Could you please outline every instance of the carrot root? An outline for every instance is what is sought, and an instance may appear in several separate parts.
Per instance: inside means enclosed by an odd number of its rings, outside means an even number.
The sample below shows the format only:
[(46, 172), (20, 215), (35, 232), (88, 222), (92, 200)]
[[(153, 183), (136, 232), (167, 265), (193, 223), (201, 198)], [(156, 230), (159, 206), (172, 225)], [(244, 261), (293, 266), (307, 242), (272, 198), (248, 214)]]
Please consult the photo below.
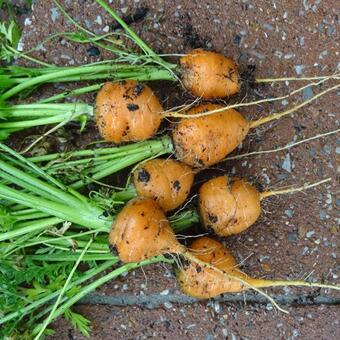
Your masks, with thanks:
[(304, 77), (292, 77), (272, 78), (256, 78), (255, 81), (257, 83), (271, 83), (276, 82), (295, 81), (306, 81), (310, 80), (329, 79), (340, 79), (339, 74), (333, 74), (335, 75), (324, 76)]
[[(221, 112), (225, 110), (258, 105), (262, 104), (286, 99), (291, 97), (302, 91), (308, 87), (317, 86), (325, 82), (331, 78), (325, 77), (317, 82), (313, 82), (303, 86), (287, 94), (282, 96), (262, 99), (256, 101), (243, 103), (238, 103), (226, 106), (222, 108), (200, 113), (199, 114), (195, 114), (195, 118), (209, 115)], [(179, 106), (181, 107), (175, 107), (176, 111), (168, 110), (158, 113), (164, 117), (185, 118), (189, 119), (194, 117), (184, 113), (197, 103), (197, 98), (194, 102), (187, 105)], [(339, 78), (340, 80), (340, 73)]]
[(260, 200), (271, 196), (275, 196), (283, 194), (287, 194), (297, 192), (301, 192), (308, 189), (318, 186), (327, 182), (331, 181), (331, 178), (327, 178), (320, 181), (313, 183), (309, 184), (307, 183), (300, 187), (290, 188), (280, 190), (266, 191), (260, 193)]
[(340, 285), (334, 285), (318, 283), (308, 282), (300, 280), (271, 280), (257, 279), (253, 279), (249, 278), (249, 284), (258, 288), (274, 287), (278, 287), (280, 286), (284, 287), (288, 286), (313, 287), (328, 289), (340, 290)]
[(280, 119), (281, 118), (294, 112), (310, 103), (320, 97), (340, 87), (340, 84), (338, 84), (325, 90), (321, 92), (309, 99), (285, 111), (277, 113), (275, 113), (266, 117), (255, 120), (250, 122), (250, 129), (258, 127), (271, 121)]
[(294, 143), (289, 143), (285, 146), (274, 149), (257, 151), (241, 154), (233, 156), (226, 157), (224, 160), (232, 160), (239, 159), (247, 157), (252, 156), (263, 154), (267, 154), (281, 151), (293, 148), (294, 147), (304, 143), (331, 135), (335, 134), (339, 132), (340, 132), (340, 129), (336, 129), (325, 133), (320, 134), (301, 140)]

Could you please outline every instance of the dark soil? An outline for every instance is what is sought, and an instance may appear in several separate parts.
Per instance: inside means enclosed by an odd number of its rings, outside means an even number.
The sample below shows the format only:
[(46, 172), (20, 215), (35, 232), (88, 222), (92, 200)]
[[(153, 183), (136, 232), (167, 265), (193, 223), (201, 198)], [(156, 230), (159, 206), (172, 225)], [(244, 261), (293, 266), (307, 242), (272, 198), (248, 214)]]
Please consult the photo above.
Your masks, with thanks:
[[(237, 60), (242, 72), (251, 70), (256, 64), (255, 77), (277, 77), (303, 75), (331, 74), (339, 67), (339, 2), (335, 0), (313, 1), (246, 1), (225, 0), (195, 1), (122, 0), (113, 2), (112, 6), (129, 21), (138, 34), (158, 52), (164, 54), (180, 54), (198, 46), (221, 52)], [(253, 276), (272, 278), (299, 279), (309, 276), (314, 281), (339, 282), (339, 229), (336, 221), (339, 204), (337, 181), (340, 140), (333, 136), (300, 145), (292, 150), (226, 162), (197, 177), (198, 183), (210, 175), (223, 172), (248, 178), (264, 189), (303, 184), (332, 176), (332, 182), (304, 193), (270, 198), (264, 202), (262, 216), (255, 225), (239, 236), (227, 238), (226, 243), (241, 262), (245, 259), (243, 269)], [(186, 306), (166, 304), (161, 308), (151, 309), (138, 307), (82, 306), (76, 307), (92, 321), (92, 339), (145, 339), (153, 337), (157, 339), (329, 339), (340, 338), (339, 311), (338, 306), (320, 306), (288, 307), (290, 314), (286, 315), (273, 310), (271, 305), (247, 305), (243, 303), (217, 303), (210, 301)], [(253, 131), (236, 153), (277, 147), (334, 129), (339, 123), (339, 93), (332, 93), (291, 116)], [(100, 289), (100, 293), (110, 295), (178, 292), (176, 282), (169, 269), (159, 265), (130, 273)], [(42, 42), (49, 34), (73, 29), (51, 0), (44, 0), (34, 5), (30, 24), (25, 26), (24, 49), (28, 49)], [(93, 49), (91, 45), (80, 46), (62, 39), (44, 44), (35, 55), (43, 60), (60, 65), (80, 64), (113, 57), (109, 53)], [(92, 1), (66, 1), (62, 1), (69, 14), (89, 29), (97, 33), (117, 28), (115, 22)], [(293, 82), (255, 87), (244, 86), (241, 95), (231, 100), (246, 100), (285, 93), (297, 86)], [(181, 104), (190, 97), (174, 84), (153, 84), (152, 88), (157, 89), (166, 107)], [(295, 102), (284, 101), (242, 110), (249, 119), (284, 110)], [(50, 339), (83, 339), (81, 335), (73, 330), (65, 320), (61, 319), (53, 324), (57, 334)], [(84, 136), (72, 141), (73, 146), (98, 137), (89, 127)], [(276, 289), (274, 293), (308, 292), (303, 289)], [(82, 98), (91, 102), (94, 96), (89, 95)], [(52, 86), (46, 91), (55, 92), (56, 88)]]

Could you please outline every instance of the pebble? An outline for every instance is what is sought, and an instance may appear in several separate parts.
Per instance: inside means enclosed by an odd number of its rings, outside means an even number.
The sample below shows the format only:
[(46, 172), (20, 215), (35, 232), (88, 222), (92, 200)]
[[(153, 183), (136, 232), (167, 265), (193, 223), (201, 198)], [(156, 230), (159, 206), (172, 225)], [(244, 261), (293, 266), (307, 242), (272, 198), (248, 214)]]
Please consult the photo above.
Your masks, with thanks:
[(328, 216), (326, 212), (324, 211), (320, 211), (320, 214), (319, 215), (321, 220), (323, 220), (327, 219), (327, 215)]
[(336, 205), (339, 209), (340, 207), (340, 199), (336, 199)]
[(263, 23), (263, 28), (269, 30), (273, 30), (273, 26), (270, 24), (265, 23), (264, 25)]
[(295, 232), (290, 232), (287, 237), (288, 241), (293, 242), (299, 241), (298, 240), (298, 234)]
[(317, 152), (315, 148), (311, 148), (309, 151), (309, 155), (312, 157), (315, 157), (317, 153)]
[(95, 46), (91, 46), (91, 47), (87, 49), (87, 54), (91, 57), (95, 57), (100, 55), (100, 50)]
[(337, 146), (336, 149), (336, 153), (339, 154), (340, 154), (340, 147)]
[(306, 233), (306, 237), (309, 238), (315, 234), (315, 231), (311, 230), (313, 231), (310, 231)]
[(323, 151), (327, 154), (331, 154), (332, 148), (329, 144), (327, 144), (323, 147)]
[(205, 336), (205, 340), (214, 340), (215, 337), (214, 336), (212, 333), (207, 333)]
[(281, 168), (285, 170), (290, 173), (291, 173), (292, 169), (291, 158), (289, 153), (288, 153), (285, 158), (281, 166)]
[(303, 99), (306, 100), (311, 99), (314, 95), (314, 93), (311, 87), (308, 87), (304, 89), (303, 92)]
[(25, 27), (26, 26), (30, 26), (32, 23), (31, 19), (30, 18), (26, 18), (24, 22)]
[(239, 35), (235, 35), (233, 39), (233, 43), (237, 45), (240, 45), (240, 43), (242, 39), (243, 38)]
[(160, 291), (160, 295), (165, 296), (169, 294), (169, 290), (167, 288), (165, 291), (164, 289), (161, 293)]
[(165, 302), (164, 303), (164, 307), (168, 309), (171, 309), (173, 305), (169, 302), (167, 301)]
[(305, 68), (305, 65), (295, 65), (294, 68), (297, 75), (302, 75)]
[(96, 23), (98, 23), (98, 25), (102, 25), (102, 19), (100, 15), (99, 14), (95, 20)]
[(50, 9), (51, 13), (51, 18), (54, 23), (59, 17), (59, 13), (57, 8), (54, 7)]
[(294, 216), (294, 212), (290, 209), (286, 209), (288, 210), (285, 210), (285, 214), (290, 218), (292, 218)]

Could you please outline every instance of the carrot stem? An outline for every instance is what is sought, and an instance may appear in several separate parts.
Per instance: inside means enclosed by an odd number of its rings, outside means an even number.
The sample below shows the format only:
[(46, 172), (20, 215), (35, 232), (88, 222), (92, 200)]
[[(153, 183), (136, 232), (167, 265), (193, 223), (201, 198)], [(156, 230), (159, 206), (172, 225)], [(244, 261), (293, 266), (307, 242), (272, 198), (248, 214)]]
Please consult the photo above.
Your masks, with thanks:
[(309, 184), (307, 183), (300, 187), (291, 188), (283, 189), (279, 190), (267, 191), (260, 193), (260, 200), (271, 196), (275, 196), (283, 194), (288, 194), (290, 193), (299, 192), (315, 187), (327, 182), (331, 181), (331, 178), (328, 178), (324, 179), (315, 183)]
[(266, 117), (256, 120), (250, 122), (250, 128), (255, 128), (259, 126), (274, 120), (277, 120), (296, 111), (301, 108), (305, 106), (313, 101), (329, 92), (334, 90), (340, 87), (340, 84), (338, 84), (321, 92), (309, 99), (285, 111), (277, 113), (275, 113)]

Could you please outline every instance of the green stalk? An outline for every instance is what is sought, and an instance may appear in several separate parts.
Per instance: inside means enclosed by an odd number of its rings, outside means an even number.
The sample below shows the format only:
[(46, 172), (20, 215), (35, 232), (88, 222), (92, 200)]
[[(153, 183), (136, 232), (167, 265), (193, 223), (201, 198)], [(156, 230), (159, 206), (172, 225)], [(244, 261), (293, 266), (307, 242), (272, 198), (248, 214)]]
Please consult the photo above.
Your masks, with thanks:
[(108, 79), (112, 80), (129, 79), (133, 79), (142, 81), (151, 80), (169, 80), (174, 81), (176, 80), (173, 74), (167, 70), (155, 66), (139, 65), (127, 66), (122, 64), (100, 65), (93, 65), (87, 65), (76, 67), (71, 67), (56, 71), (51, 70), (51, 68), (47, 68), (48, 73), (37, 76), (32, 78), (28, 78), (4, 93), (0, 96), (0, 100), (4, 101), (27, 89), (44, 83), (55, 82), (64, 82), (89, 80)]
[(96, 157), (102, 155), (113, 154), (119, 152), (128, 152), (137, 148), (143, 149), (145, 147), (156, 148), (160, 147), (169, 150), (169, 153), (173, 152), (172, 142), (170, 136), (164, 136), (157, 139), (134, 143), (129, 144), (116, 147), (111, 147), (74, 151), (63, 153), (57, 153), (40, 156), (37, 156), (29, 158), (30, 161), (35, 163), (40, 162), (50, 161), (60, 159), (66, 160), (72, 158), (87, 156)]
[[(124, 273), (140, 267), (153, 264), (162, 262), (163, 263), (168, 263), (173, 264), (174, 260), (167, 259), (163, 256), (158, 256), (140, 262), (134, 263), (129, 263), (122, 266), (114, 270), (108, 274), (100, 278), (95, 281), (84, 287), (76, 294), (70, 298), (61, 306), (56, 310), (50, 320), (50, 322), (54, 320), (61, 315), (69, 308), (88, 294), (92, 291), (120, 275)], [(0, 322), (1, 325), (1, 319)]]
[[(57, 253), (59, 254), (37, 255), (26, 255), (26, 258), (28, 258), (32, 260), (44, 261), (53, 262), (63, 262), (68, 261), (73, 262), (77, 260), (79, 256), (78, 254), (61, 254)], [(112, 260), (113, 256), (114, 255), (107, 253), (109, 254), (85, 254), (82, 259), (82, 261), (101, 261)]]
[(30, 233), (40, 232), (46, 229), (46, 228), (60, 223), (64, 220), (56, 217), (49, 217), (51, 218), (46, 218), (42, 220), (34, 221), (29, 221), (25, 224), (27, 225), (22, 224), (21, 227), (7, 232), (3, 233), (0, 234), (0, 242), (13, 239), (19, 236), (21, 236)]
[(80, 255), (79, 255), (77, 260), (67, 278), (65, 283), (60, 292), (58, 295), (57, 299), (53, 306), (53, 307), (49, 315), (45, 320), (40, 328), (39, 333), (35, 336), (34, 340), (39, 340), (45, 330), (47, 326), (51, 321), (54, 314), (58, 307), (58, 306), (66, 291), (71, 282), (73, 276), (88, 248), (91, 244), (93, 241), (92, 237), (87, 243), (87, 244)]
[(0, 197), (18, 203), (23, 204), (27, 206), (49, 214), (50, 215), (78, 224), (91, 228), (104, 228), (112, 223), (108, 220), (102, 219), (103, 211), (93, 206), (86, 206), (79, 210), (64, 204), (55, 201), (51, 201), (41, 197), (38, 197), (28, 194), (19, 191), (5, 186), (5, 185), (0, 184)]
[(103, 83), (98, 83), (100, 84), (96, 84), (83, 87), (78, 89), (65, 91), (61, 93), (54, 95), (50, 97), (39, 100), (38, 103), (48, 103), (55, 102), (62, 99), (69, 98), (92, 92), (97, 91), (102, 87)]

